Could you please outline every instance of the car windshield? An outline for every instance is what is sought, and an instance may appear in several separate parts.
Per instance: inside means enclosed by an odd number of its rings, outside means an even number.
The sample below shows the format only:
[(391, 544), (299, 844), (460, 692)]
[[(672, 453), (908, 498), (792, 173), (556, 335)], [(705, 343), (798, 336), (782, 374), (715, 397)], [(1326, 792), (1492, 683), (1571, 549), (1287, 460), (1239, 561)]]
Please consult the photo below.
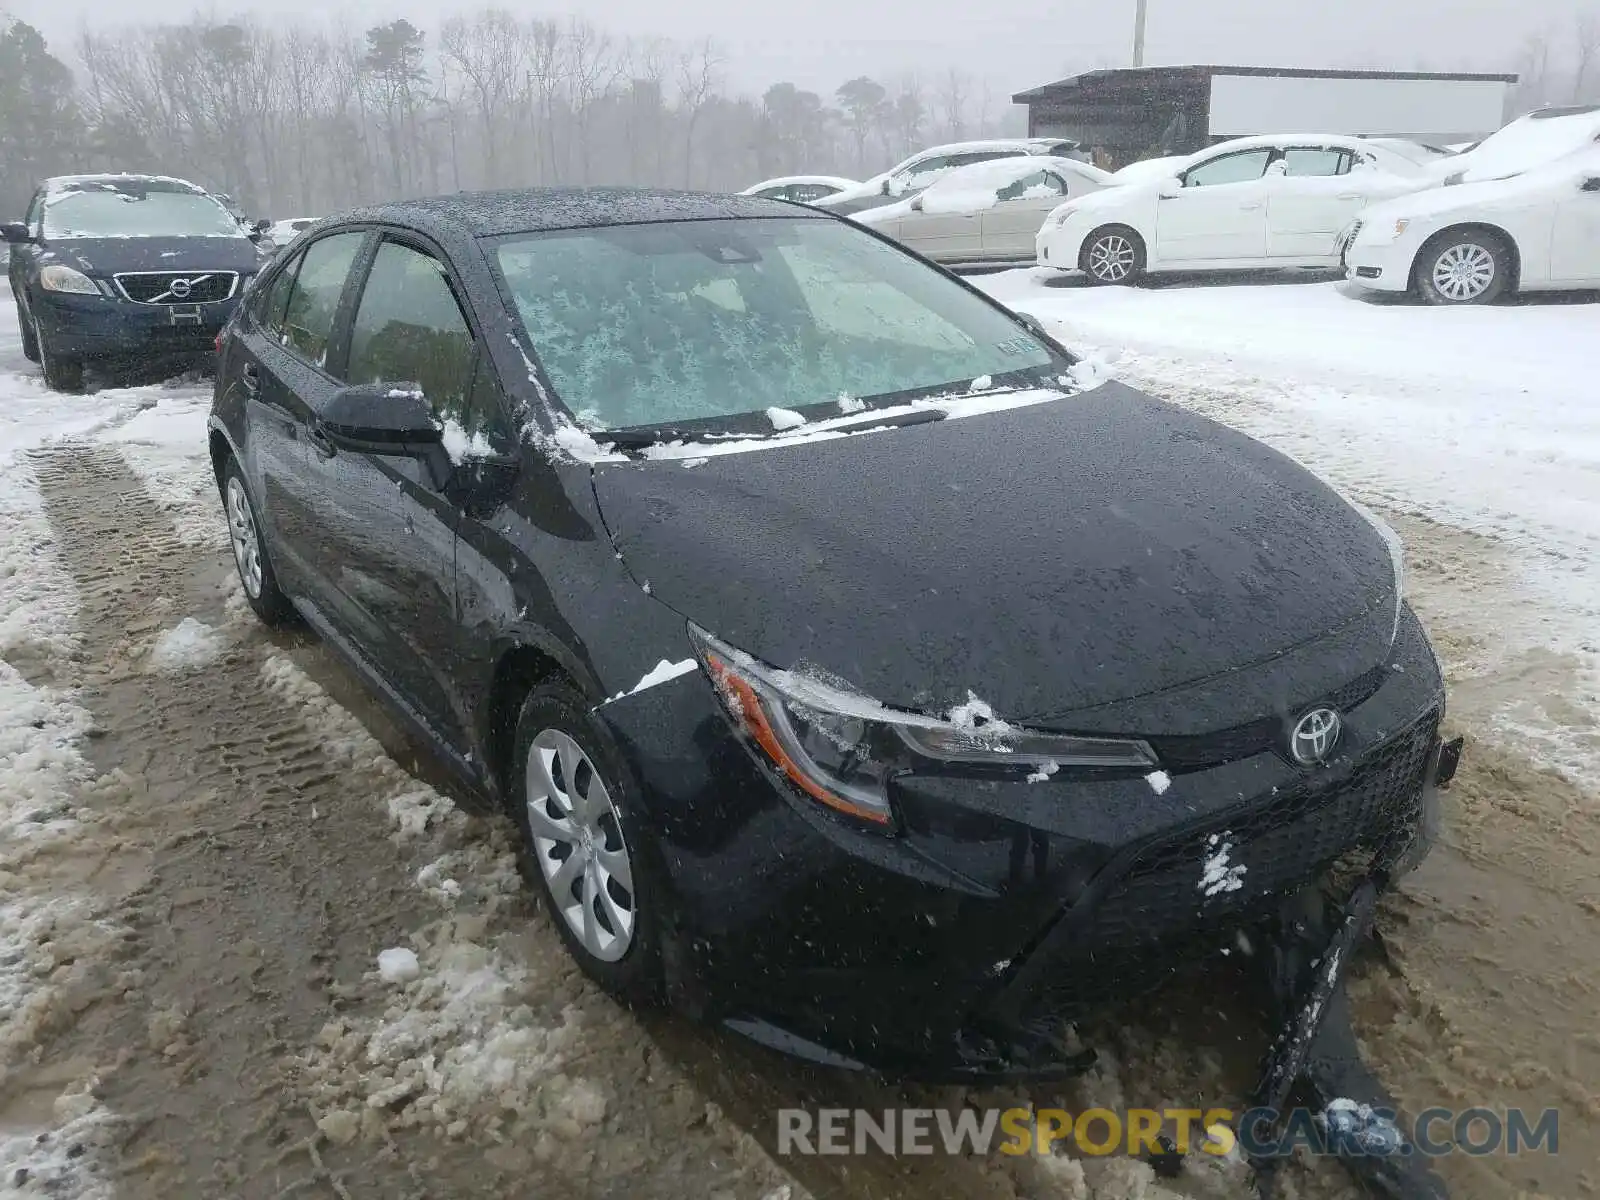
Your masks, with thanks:
[(48, 201), (44, 213), (44, 234), (48, 238), (194, 237), (243, 237), (243, 232), (235, 218), (214, 198), (204, 194), (137, 183), (108, 183), (89, 185), (59, 194)]
[(779, 218), (672, 222), (521, 235), (497, 241), (494, 253), (527, 336), (559, 397), (583, 425), (596, 430), (667, 425), (830, 403), (852, 412), (855, 400), (870, 405), (967, 386), (977, 377), (1025, 378), (1061, 364), (1060, 356), (1002, 312), (924, 263), (842, 221)]

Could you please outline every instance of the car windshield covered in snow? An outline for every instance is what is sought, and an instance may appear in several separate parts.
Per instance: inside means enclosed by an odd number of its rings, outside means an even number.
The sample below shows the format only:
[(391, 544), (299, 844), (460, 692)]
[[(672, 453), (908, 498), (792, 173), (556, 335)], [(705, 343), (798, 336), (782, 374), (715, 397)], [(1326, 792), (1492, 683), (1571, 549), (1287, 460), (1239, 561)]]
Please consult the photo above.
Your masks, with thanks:
[(134, 179), (127, 181), (102, 181), (61, 191), (47, 200), (43, 219), (45, 236), (52, 239), (154, 237), (244, 237), (244, 232), (234, 217), (214, 198), (179, 184)]
[(871, 405), (966, 388), (976, 378), (1026, 385), (1063, 365), (1060, 355), (977, 295), (908, 255), (842, 222), (779, 218), (666, 222), (520, 235), (498, 240), (494, 253), (528, 337), (560, 399), (591, 430), (715, 421), (774, 408), (792, 410), (847, 400)]

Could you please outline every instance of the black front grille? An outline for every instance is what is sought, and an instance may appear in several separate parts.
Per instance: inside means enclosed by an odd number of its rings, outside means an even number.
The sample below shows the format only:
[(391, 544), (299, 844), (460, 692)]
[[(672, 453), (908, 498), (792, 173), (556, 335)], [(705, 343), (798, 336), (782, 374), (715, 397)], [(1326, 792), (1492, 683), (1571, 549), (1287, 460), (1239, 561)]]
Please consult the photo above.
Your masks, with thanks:
[[(1096, 931), (1113, 941), (1148, 941), (1193, 925), (1248, 910), (1304, 886), (1353, 850), (1369, 855), (1384, 846), (1389, 837), (1405, 836), (1416, 820), (1427, 757), (1437, 732), (1438, 712), (1434, 711), (1377, 749), (1337, 786), (1319, 785), (1314, 777), (1268, 802), (1155, 845), (1142, 852), (1096, 906)], [(1205, 862), (1215, 859), (1225, 845), (1227, 865), (1244, 867), (1236, 888), (1206, 894), (1201, 885)]]
[(232, 271), (185, 271), (181, 272), (143, 272), (118, 274), (114, 277), (118, 287), (127, 299), (136, 303), (186, 305), (222, 301), (231, 297), (237, 285), (238, 274)]
[[(1044, 1011), (1060, 1014), (1094, 1006), (1111, 997), (1124, 999), (1158, 985), (1197, 955), (1229, 943), (1232, 931), (1269, 914), (1282, 898), (1324, 878), (1335, 865), (1360, 871), (1410, 837), (1418, 822), (1424, 771), (1439, 723), (1439, 712), (1432, 709), (1408, 729), (1377, 748), (1341, 784), (1320, 786), (1312, 779), (1255, 807), (1199, 825), (1141, 851), (1083, 916), (1082, 949), (1055, 965), (1033, 1001)], [(1214, 858), (1228, 844), (1227, 866), (1244, 866), (1235, 890), (1216, 889), (1208, 896), (1202, 886), (1207, 860)]]
[[(1212, 733), (1190, 736), (1147, 737), (1164, 768), (1170, 771), (1193, 770), (1239, 760), (1282, 746), (1286, 726), (1283, 719), (1274, 716)], [(1317, 704), (1324, 704), (1344, 714), (1367, 700), (1381, 687), (1390, 670), (1381, 664), (1344, 685), (1330, 695), (1298, 706), (1293, 711), (1297, 714)]]

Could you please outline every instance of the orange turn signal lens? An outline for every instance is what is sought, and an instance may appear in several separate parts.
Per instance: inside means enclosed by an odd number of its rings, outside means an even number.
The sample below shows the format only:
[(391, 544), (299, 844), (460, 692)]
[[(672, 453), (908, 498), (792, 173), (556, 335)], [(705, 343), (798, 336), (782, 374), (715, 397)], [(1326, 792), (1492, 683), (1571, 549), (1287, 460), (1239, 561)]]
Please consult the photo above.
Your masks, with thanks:
[(707, 650), (705, 660), (712, 680), (730, 713), (773, 763), (795, 786), (820, 803), (854, 817), (881, 825), (890, 824), (888, 813), (863, 807), (833, 792), (812, 778), (786, 747), (767, 712), (766, 706), (757, 690), (729, 663)]

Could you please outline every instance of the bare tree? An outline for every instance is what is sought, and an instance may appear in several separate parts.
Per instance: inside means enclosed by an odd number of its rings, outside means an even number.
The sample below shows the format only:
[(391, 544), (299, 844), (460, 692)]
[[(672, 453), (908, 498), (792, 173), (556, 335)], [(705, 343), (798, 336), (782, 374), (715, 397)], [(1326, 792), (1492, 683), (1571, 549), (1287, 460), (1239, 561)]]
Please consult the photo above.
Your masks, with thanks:
[(684, 120), (683, 183), (686, 188), (693, 186), (696, 157), (696, 136), (705, 107), (717, 88), (722, 61), (714, 42), (708, 37), (697, 43), (681, 56), (678, 63), (678, 106)]
[(1600, 93), (1600, 89), (1594, 89), (1590, 79), (1591, 69), (1600, 50), (1600, 6), (1575, 13), (1573, 28), (1573, 42), (1575, 61), (1572, 98), (1575, 103), (1589, 99), (1592, 94)]
[(969, 95), (969, 85), (966, 75), (959, 67), (951, 66), (940, 81), (936, 97), (936, 102), (942, 135), (945, 141), (960, 141), (966, 136), (966, 112)]

